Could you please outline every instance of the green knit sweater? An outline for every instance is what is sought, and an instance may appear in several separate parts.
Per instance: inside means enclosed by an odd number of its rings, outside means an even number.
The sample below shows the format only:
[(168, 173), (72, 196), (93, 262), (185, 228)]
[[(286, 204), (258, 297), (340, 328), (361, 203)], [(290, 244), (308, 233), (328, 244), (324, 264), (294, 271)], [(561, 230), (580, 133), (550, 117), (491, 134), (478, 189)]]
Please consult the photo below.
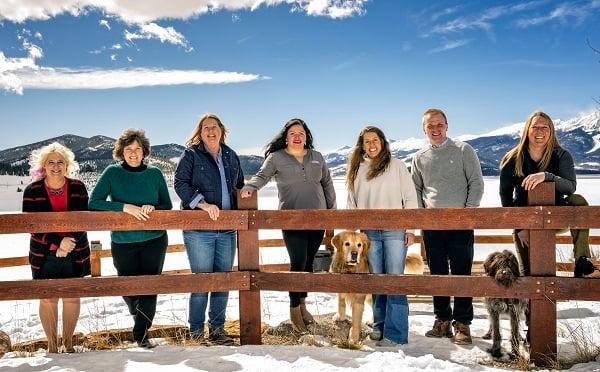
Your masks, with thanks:
[[(156, 210), (172, 210), (172, 204), (165, 179), (160, 169), (149, 164), (145, 170), (138, 172), (128, 171), (119, 164), (113, 164), (106, 168), (99, 179), (89, 198), (89, 209), (100, 211), (123, 211), (124, 204), (132, 204), (137, 206), (148, 205), (153, 205)], [(111, 240), (117, 243), (130, 243), (147, 241), (162, 236), (166, 230), (136, 230), (134, 231), (111, 231)]]

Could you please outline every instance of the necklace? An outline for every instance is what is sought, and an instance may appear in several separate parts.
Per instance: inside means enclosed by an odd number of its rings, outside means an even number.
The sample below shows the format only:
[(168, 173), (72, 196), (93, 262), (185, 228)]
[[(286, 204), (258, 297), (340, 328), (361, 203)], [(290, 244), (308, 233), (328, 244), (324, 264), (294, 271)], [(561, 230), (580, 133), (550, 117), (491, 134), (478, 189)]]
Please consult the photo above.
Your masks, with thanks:
[(50, 195), (62, 195), (64, 191), (64, 185), (60, 187), (55, 189), (55, 188), (50, 187), (46, 182), (45, 184), (46, 188)]

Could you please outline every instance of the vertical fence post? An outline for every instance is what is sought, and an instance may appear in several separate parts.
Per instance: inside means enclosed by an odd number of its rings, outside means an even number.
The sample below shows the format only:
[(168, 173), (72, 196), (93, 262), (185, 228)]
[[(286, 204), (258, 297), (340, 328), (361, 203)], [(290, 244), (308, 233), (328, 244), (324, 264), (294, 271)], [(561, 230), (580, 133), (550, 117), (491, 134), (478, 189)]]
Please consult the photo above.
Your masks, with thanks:
[[(530, 300), (530, 350), (531, 360), (538, 366), (544, 366), (553, 365), (557, 359), (557, 346), (556, 342), (557, 332), (556, 324), (557, 318), (555, 301), (551, 298)], [(531, 276), (541, 276), (556, 277), (556, 257), (555, 230), (530, 230), (529, 264)], [(528, 193), (528, 204), (534, 206), (555, 205), (555, 182), (544, 182)], [(546, 292), (545, 283), (539, 283), (540, 290), (544, 293)], [(546, 217), (542, 215), (542, 219)]]
[(91, 275), (93, 277), (101, 277), (101, 254), (102, 246), (100, 240), (94, 240), (90, 242), (90, 253)]
[(242, 231), (238, 231), (238, 271), (247, 271), (251, 276), (249, 290), (242, 290), (239, 292), (240, 342), (242, 345), (249, 344), (261, 344), (261, 317), (260, 290), (255, 285), (252, 276), (252, 272), (259, 271), (259, 247), (258, 232), (255, 221), (255, 214), (258, 207), (257, 198), (258, 192), (254, 192), (250, 198), (242, 199), (238, 193), (238, 209), (243, 210), (248, 210), (249, 215), (248, 224), (248, 230)]

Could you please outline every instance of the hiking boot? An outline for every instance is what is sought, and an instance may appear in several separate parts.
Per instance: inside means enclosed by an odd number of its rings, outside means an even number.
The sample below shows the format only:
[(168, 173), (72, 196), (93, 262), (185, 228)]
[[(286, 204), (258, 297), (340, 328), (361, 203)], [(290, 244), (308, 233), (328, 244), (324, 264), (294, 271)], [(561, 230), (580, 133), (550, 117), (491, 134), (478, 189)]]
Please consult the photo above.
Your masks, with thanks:
[(584, 256), (580, 256), (577, 260), (575, 264), (574, 273), (574, 277), (579, 278), (588, 277), (592, 278), (596, 278), (600, 277), (600, 271), (594, 265), (590, 259)]
[(228, 335), (224, 329), (225, 328), (217, 328), (215, 329), (209, 329), (209, 332), (208, 339), (211, 343), (219, 345), (229, 346), (234, 344), (234, 341), (232, 337)]
[(300, 306), (295, 306), (297, 307), (290, 307), (290, 318), (292, 325), (293, 330), (300, 333), (307, 333), (308, 331), (304, 322), (301, 311)]
[(373, 329), (369, 335), (370, 340), (379, 341), (383, 339), (383, 334), (381, 330), (377, 328), (373, 328)]
[(143, 340), (139, 341), (137, 341), (137, 345), (140, 347), (147, 349), (152, 349), (156, 347), (157, 345), (154, 341), (148, 338), (144, 338)]
[(425, 337), (440, 338), (445, 337), (449, 338), (454, 337), (451, 328), (451, 322), (448, 320), (444, 320), (436, 319), (432, 329), (426, 332)]
[(393, 341), (387, 338), (382, 338), (382, 339), (376, 342), (376, 346), (379, 347), (396, 347), (400, 345), (400, 344)]
[(300, 309), (302, 318), (305, 325), (307, 326), (310, 324), (314, 323), (314, 319), (312, 315), (309, 312), (306, 307), (305, 300), (305, 298), (301, 298), (300, 301)]
[(463, 345), (472, 344), (472, 339), (470, 333), (470, 326), (457, 321), (454, 324), (454, 337), (452, 338), (452, 342), (459, 345)]

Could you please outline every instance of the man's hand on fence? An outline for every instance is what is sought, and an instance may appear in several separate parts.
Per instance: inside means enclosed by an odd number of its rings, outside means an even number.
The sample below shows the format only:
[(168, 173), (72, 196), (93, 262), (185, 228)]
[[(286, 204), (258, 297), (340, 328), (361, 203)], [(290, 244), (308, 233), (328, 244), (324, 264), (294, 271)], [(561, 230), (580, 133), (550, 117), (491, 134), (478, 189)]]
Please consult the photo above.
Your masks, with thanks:
[(252, 196), (253, 192), (253, 190), (245, 188), (243, 188), (240, 193), (241, 198), (248, 198)]

